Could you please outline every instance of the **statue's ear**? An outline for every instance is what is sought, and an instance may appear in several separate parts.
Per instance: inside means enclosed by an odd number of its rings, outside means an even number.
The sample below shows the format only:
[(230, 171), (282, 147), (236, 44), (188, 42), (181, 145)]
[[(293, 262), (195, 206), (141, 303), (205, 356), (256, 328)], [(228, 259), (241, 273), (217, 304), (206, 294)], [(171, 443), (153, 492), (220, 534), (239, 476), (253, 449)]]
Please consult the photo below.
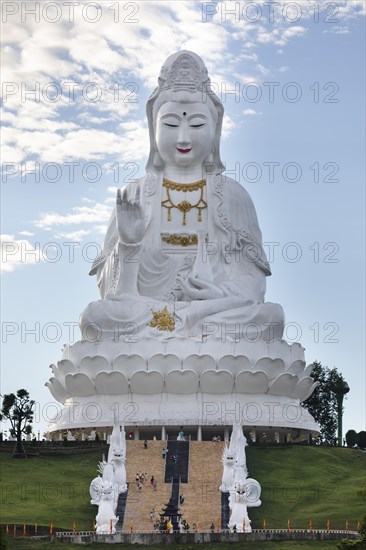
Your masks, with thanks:
[(163, 168), (164, 164), (162, 159), (157, 150), (154, 154), (153, 159), (153, 166), (157, 169), (159, 170)]

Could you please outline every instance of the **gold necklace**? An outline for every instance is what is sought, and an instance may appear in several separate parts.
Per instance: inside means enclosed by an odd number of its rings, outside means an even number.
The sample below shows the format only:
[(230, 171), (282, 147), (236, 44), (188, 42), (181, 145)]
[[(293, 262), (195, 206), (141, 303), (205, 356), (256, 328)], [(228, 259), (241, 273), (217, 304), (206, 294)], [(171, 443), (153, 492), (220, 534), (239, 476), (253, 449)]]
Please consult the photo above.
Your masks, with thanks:
[[(202, 222), (202, 210), (207, 209), (207, 202), (203, 198), (204, 189), (207, 181), (203, 179), (190, 184), (186, 184), (176, 183), (163, 177), (163, 186), (166, 190), (167, 199), (161, 202), (161, 207), (167, 208), (168, 212), (167, 221), (171, 222), (171, 209), (176, 208), (183, 213), (182, 225), (186, 225), (186, 215), (191, 209), (196, 208), (198, 211), (198, 221)], [(188, 192), (200, 190), (200, 197), (196, 204), (192, 204), (186, 200), (181, 201), (179, 204), (175, 204), (172, 200), (170, 194), (170, 190)]]

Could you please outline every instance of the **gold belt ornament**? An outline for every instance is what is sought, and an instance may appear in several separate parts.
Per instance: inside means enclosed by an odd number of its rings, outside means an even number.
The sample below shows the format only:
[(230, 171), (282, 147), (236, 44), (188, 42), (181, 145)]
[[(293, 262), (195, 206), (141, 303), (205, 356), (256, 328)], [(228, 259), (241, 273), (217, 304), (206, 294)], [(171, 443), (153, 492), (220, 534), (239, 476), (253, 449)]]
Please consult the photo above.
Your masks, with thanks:
[(173, 234), (169, 235), (163, 235), (162, 238), (163, 241), (169, 244), (181, 246), (185, 247), (198, 244), (198, 238), (196, 234), (190, 235), (186, 235)]

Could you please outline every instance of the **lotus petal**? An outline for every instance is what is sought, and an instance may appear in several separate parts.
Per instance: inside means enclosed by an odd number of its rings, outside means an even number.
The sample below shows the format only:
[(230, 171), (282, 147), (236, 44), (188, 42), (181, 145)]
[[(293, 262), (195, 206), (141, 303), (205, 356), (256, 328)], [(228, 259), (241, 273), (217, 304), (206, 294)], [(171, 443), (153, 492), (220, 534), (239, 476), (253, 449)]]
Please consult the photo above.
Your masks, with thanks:
[(120, 372), (125, 375), (127, 379), (130, 379), (133, 374), (138, 371), (142, 370), (147, 370), (147, 362), (142, 356), (138, 355), (119, 355), (113, 362), (113, 370)]
[(94, 395), (96, 392), (95, 388), (91, 380), (85, 374), (81, 373), (75, 374), (67, 374), (65, 378), (65, 384), (67, 389), (71, 396), (78, 396), (78, 397)]
[(297, 360), (305, 361), (304, 349), (302, 345), (300, 343), (296, 342), (291, 345), (291, 363), (292, 363)]
[(234, 350), (235, 346), (235, 342), (230, 342), (226, 340), (224, 344), (220, 339), (218, 339), (209, 337), (203, 340), (199, 345), (199, 350), (198, 355), (205, 356), (209, 356), (218, 359), (227, 354), (231, 354), (235, 355)]
[(166, 388), (168, 393), (185, 394), (194, 393), (198, 391), (199, 379), (197, 373), (191, 370), (175, 370), (168, 373), (165, 380)]
[(257, 342), (253, 342), (243, 339), (235, 344), (235, 351), (234, 355), (243, 355), (247, 357), (252, 365), (259, 359), (262, 357), (267, 357), (269, 348), (267, 343), (262, 340), (258, 340)]
[(92, 381), (98, 373), (102, 371), (106, 372), (111, 371), (111, 366), (108, 360), (103, 356), (99, 356), (97, 355), (92, 357), (88, 356), (84, 357), (80, 362), (80, 371), (88, 376)]
[(146, 361), (155, 354), (160, 353), (165, 350), (166, 342), (163, 342), (157, 338), (145, 337), (143, 339), (143, 348), (140, 341), (136, 342), (130, 344), (130, 353), (135, 355), (142, 355)]
[(61, 403), (65, 403), (63, 402), (70, 396), (67, 392), (66, 390), (63, 386), (56, 378), (52, 377), (51, 377), (49, 381), (45, 384), (48, 388), (54, 398)]
[(291, 364), (292, 360), (291, 359), (291, 346), (284, 340), (274, 340), (268, 344), (268, 357), (274, 359), (278, 358), (282, 359), (287, 367)]
[(302, 375), (304, 371), (305, 365), (306, 365), (305, 361), (297, 360), (292, 363), (287, 372), (294, 374), (298, 376)]
[(238, 372), (251, 369), (251, 365), (249, 360), (246, 356), (241, 356), (225, 355), (219, 360), (218, 364), (218, 368), (226, 370), (230, 372), (235, 376)]
[(306, 399), (308, 399), (313, 392), (315, 388), (319, 385), (319, 382), (314, 382), (314, 383), (308, 391), (300, 398), (300, 402), (306, 401)]
[(234, 385), (234, 377), (230, 372), (222, 370), (207, 370), (203, 372), (200, 378), (200, 384), (202, 392), (211, 393), (232, 393)]
[(184, 359), (183, 364), (183, 369), (193, 370), (193, 371), (198, 373), (198, 376), (206, 370), (211, 369), (215, 370), (216, 365), (216, 361), (212, 356), (204, 355), (200, 355), (192, 354)]
[(303, 372), (301, 378), (304, 378), (310, 376), (312, 372), (314, 367), (313, 363), (312, 363), (308, 365)]
[(200, 345), (200, 343), (190, 339), (189, 346), (187, 346), (187, 342), (185, 339), (177, 338), (170, 338), (166, 343), (164, 350), (164, 354), (169, 355), (167, 354), (172, 354), (177, 356), (181, 358), (186, 358), (187, 354), (198, 353)]
[(288, 373), (284, 373), (280, 375), (270, 384), (269, 393), (276, 395), (286, 396), (292, 393), (298, 381), (298, 377), (294, 375)]
[(170, 354), (165, 355), (161, 354), (154, 354), (148, 362), (148, 370), (157, 371), (163, 374), (167, 374), (169, 371), (177, 369), (180, 370), (181, 368), (181, 360), (176, 355)]
[(291, 397), (296, 398), (302, 399), (306, 394), (308, 398), (308, 393), (314, 384), (314, 380), (310, 377), (306, 377), (299, 380), (294, 389), (290, 395)]
[(290, 396), (294, 398), (300, 399), (300, 403), (304, 401), (313, 393), (314, 389), (318, 386), (319, 382), (314, 382), (313, 378), (307, 377), (300, 379)]
[(98, 394), (115, 395), (128, 393), (129, 389), (128, 381), (125, 376), (121, 373), (117, 371), (110, 372), (102, 372), (98, 373), (95, 379), (95, 384)]
[(235, 391), (242, 393), (265, 393), (268, 389), (269, 383), (267, 374), (263, 372), (259, 371), (255, 372), (245, 371), (238, 374), (235, 380)]
[(58, 371), (60, 376), (59, 378), (61, 382), (64, 380), (66, 375), (71, 373), (75, 373), (79, 372), (78, 370), (75, 366), (70, 360), (64, 359), (57, 363), (58, 369)]
[(51, 368), (52, 371), (54, 376), (57, 376), (58, 372), (58, 368), (55, 364), (51, 364), (50, 363), (49, 368)]
[(163, 389), (164, 383), (163, 377), (161, 373), (157, 371), (140, 371), (133, 374), (130, 381), (130, 388), (133, 393), (148, 394), (161, 393)]
[(65, 383), (65, 377), (60, 371), (57, 365), (52, 364), (48, 367), (52, 369), (53, 376), (56, 378), (63, 387)]
[(285, 371), (285, 365), (283, 359), (271, 359), (268, 357), (263, 357), (256, 362), (253, 368), (253, 371), (259, 371), (266, 372), (269, 380), (274, 380), (277, 376)]

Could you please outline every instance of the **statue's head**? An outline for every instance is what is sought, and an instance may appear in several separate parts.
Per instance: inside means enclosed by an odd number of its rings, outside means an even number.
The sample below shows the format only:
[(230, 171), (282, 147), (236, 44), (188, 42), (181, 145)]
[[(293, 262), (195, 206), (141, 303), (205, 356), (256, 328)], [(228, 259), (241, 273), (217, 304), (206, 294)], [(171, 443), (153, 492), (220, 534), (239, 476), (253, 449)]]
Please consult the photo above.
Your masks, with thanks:
[(216, 173), (222, 172), (223, 168), (220, 157), (220, 140), (224, 110), (219, 98), (213, 93), (206, 68), (201, 58), (192, 52), (182, 50), (170, 56), (163, 65), (158, 81), (158, 86), (154, 91), (147, 103), (147, 116), (149, 125), (150, 141), (150, 153), (147, 165), (147, 172), (161, 170), (166, 164), (180, 167), (202, 165), (205, 170)]
[(226, 447), (225, 446), (223, 453), (222, 462), (226, 465), (228, 465), (233, 466), (235, 462), (235, 454), (230, 448)]
[(101, 492), (100, 496), (101, 500), (113, 500), (114, 498), (114, 486), (112, 482), (108, 481), (103, 481), (103, 483), (101, 487)]

